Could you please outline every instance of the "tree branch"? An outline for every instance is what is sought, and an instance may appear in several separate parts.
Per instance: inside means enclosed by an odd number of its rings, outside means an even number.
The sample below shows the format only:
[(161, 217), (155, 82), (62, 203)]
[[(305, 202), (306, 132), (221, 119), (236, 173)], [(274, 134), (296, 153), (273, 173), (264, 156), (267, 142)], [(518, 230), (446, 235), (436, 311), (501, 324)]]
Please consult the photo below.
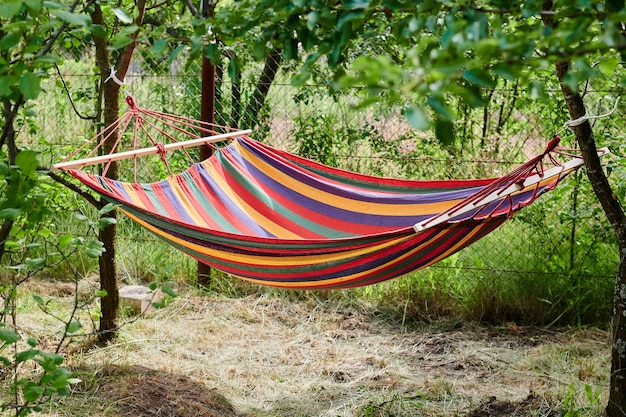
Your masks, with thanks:
[(201, 17), (200, 14), (197, 9), (190, 0), (184, 0), (185, 3), (188, 8), (193, 16), (198, 19)]
[[(115, 67), (116, 71), (116, 75), (120, 80), (124, 79), (128, 70), (134, 50), (136, 46), (139, 28), (135, 33), (131, 34), (132, 42), (126, 46), (122, 52), (118, 57)], [(137, 0), (136, 6), (138, 9), (138, 14), (134, 22), (138, 27), (141, 27), (146, 6), (146, 0)]]
[(53, 172), (48, 172), (48, 176), (57, 182), (76, 193), (87, 201), (99, 210), (105, 206), (106, 202), (97, 199), (92, 195), (81, 188), (55, 173)]
[(258, 81), (254, 92), (248, 104), (248, 107), (245, 114), (244, 125), (242, 126), (252, 127), (254, 123), (258, 123), (258, 120), (255, 120), (260, 110), (263, 106), (270, 88), (282, 62), (282, 51), (279, 49), (273, 49), (266, 58), (264, 67), (261, 75)]

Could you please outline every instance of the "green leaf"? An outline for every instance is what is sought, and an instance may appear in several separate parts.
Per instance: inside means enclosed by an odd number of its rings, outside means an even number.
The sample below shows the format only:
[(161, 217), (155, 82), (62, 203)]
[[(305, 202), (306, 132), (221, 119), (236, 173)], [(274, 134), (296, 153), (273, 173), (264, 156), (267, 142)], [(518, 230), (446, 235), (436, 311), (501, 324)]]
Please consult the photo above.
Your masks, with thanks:
[(44, 266), (46, 262), (46, 258), (26, 258), (25, 263), (30, 270), (36, 270)]
[(291, 78), (290, 83), (292, 86), (297, 87), (303, 86), (307, 81), (310, 78), (311, 74), (307, 71), (300, 71), (300, 72), (296, 74)]
[(107, 32), (105, 28), (103, 26), (99, 25), (95, 25), (91, 24), (93, 25), (88, 25), (88, 27), (87, 28), (92, 35), (97, 38), (106, 38), (107, 36)]
[(6, 76), (0, 76), (0, 96), (2, 96), (9, 97), (12, 93), (12, 88), (17, 84), (18, 78), (18, 77), (12, 75), (8, 75)]
[(122, 34), (116, 34), (111, 41), (111, 44), (110, 49), (114, 50), (118, 50), (121, 49), (130, 44), (134, 41), (130, 36)]
[(621, 61), (618, 57), (612, 58), (607, 58), (609, 57), (602, 59), (598, 66), (600, 70), (603, 74), (610, 75), (614, 74), (617, 66), (620, 65)]
[(3, 36), (0, 40), (0, 50), (8, 50), (14, 48), (20, 41), (22, 37), (22, 30), (13, 30)]
[(28, 382), (25, 386), (23, 390), (24, 399), (29, 402), (34, 402), (40, 398), (44, 391), (44, 387), (41, 386), (33, 382)]
[(405, 110), (405, 115), (411, 126), (415, 128), (423, 131), (427, 130), (430, 126), (430, 122), (426, 114), (421, 107), (416, 105), (412, 105)]
[(101, 217), (99, 220), (99, 227), (101, 231), (110, 225), (117, 224), (117, 220), (115, 218), (111, 217)]
[(60, 355), (55, 353), (41, 352), (40, 351), (40, 355), (44, 358), (44, 360), (49, 362), (55, 365), (60, 365), (63, 361), (63, 356)]
[(234, 58), (230, 59), (228, 67), (228, 73), (230, 78), (234, 80), (238, 79), (238, 75), (240, 71), (240, 64), (238, 59)]
[(172, 288), (167, 285), (165, 285), (161, 287), (161, 291), (167, 295), (173, 298), (176, 298), (177, 296), (177, 295)]
[(61, 389), (67, 387), (69, 384), (68, 379), (69, 381), (69, 379), (68, 375), (60, 375), (52, 381), (51, 386), (57, 389)]
[(464, 78), (471, 83), (478, 86), (485, 87), (494, 87), (495, 83), (488, 72), (484, 70), (480, 69), (470, 69), (472, 70), (467, 70), (462, 73), (463, 78)]
[(41, 90), (40, 83), (40, 77), (33, 73), (25, 73), (21, 78), (19, 83), (19, 87), (20, 91), (26, 99), (36, 99), (39, 95)]
[(15, 357), (16, 361), (16, 362), (21, 363), (32, 359), (38, 356), (40, 352), (40, 351), (36, 349), (31, 349), (17, 353)]
[(35, 171), (39, 165), (37, 158), (37, 152), (30, 150), (23, 150), (16, 155), (15, 163), (25, 175), (30, 175), (35, 172)]
[(82, 329), (82, 324), (78, 321), (73, 321), (68, 324), (67, 329), (66, 329), (69, 334), (75, 333), (81, 329)]
[(8, 329), (0, 329), (0, 341), (9, 344), (15, 343), (20, 340), (20, 337), (18, 333), (12, 330)]
[(527, 18), (540, 14), (543, 6), (542, 0), (527, 0), (524, 4), (522, 12), (522, 17)]
[(210, 60), (214, 65), (218, 63), (219, 61), (220, 53), (218, 45), (215, 43), (208, 43), (210, 44), (206, 45), (203, 51), (204, 56)]
[(0, 210), (0, 219), (10, 220), (14, 220), (22, 214), (22, 210), (18, 208), (7, 208)]
[[(340, 28), (344, 27), (347, 23), (364, 18), (361, 12), (352, 11), (343, 14), (338, 20), (337, 25)], [(340, 39), (350, 35), (346, 35), (340, 31), (341, 35), (339, 42), (344, 44), (347, 43), (347, 39)], [(353, 32), (347, 32), (351, 35)]]
[(483, 89), (479, 87), (470, 84), (464, 85), (457, 84), (450, 86), (449, 92), (459, 96), (471, 107), (474, 108), (486, 106), (487, 102), (482, 96)]
[(33, 294), (32, 296), (37, 305), (44, 306), (45, 304), (45, 303), (42, 297), (36, 294)]
[(128, 26), (122, 27), (119, 33), (124, 36), (129, 36), (135, 33), (139, 30), (139, 27), (136, 25), (132, 25)]
[(125, 11), (120, 8), (113, 8), (112, 10), (116, 17), (122, 22), (126, 24), (131, 24), (134, 22), (133, 21), (132, 17), (128, 15)]
[(347, 0), (343, 5), (344, 8), (350, 10), (361, 10), (365, 9), (369, 7), (370, 1), (368, 0)]
[(500, 76), (505, 79), (512, 81), (516, 80), (516, 72), (515, 68), (510, 65), (503, 63), (498, 63), (491, 68), (492, 72)]
[(450, 121), (454, 120), (454, 115), (438, 98), (434, 97), (428, 97), (428, 103), (437, 115), (437, 119), (445, 120)]
[(476, 56), (481, 58), (485, 61), (485, 58), (492, 57), (498, 50), (499, 43), (499, 39), (495, 38), (486, 38), (482, 39), (476, 44), (475, 51)]
[(2, 364), (8, 367), (8, 366), (12, 365), (11, 364), (10, 360), (6, 357), (4, 356), (0, 356), (0, 364)]
[(255, 59), (262, 60), (266, 55), (267, 49), (264, 41), (258, 41), (254, 43), (254, 46), (253, 51)]
[[(528, 88), (531, 98), (536, 99), (547, 100), (549, 97), (546, 91), (544, 83), (539, 81), (531, 81), (531, 82)], [(575, 87), (574, 90), (578, 90)]]
[(156, 40), (152, 47), (150, 48), (150, 52), (156, 56), (159, 56), (163, 55), (164, 50), (167, 45), (168, 40), (164, 38)]
[(101, 255), (103, 251), (104, 250), (100, 250), (93, 248), (88, 248), (84, 250), (84, 253), (88, 256), (92, 258), (99, 258)]
[(0, 17), (6, 19), (10, 19), (14, 16), (19, 13), (22, 7), (22, 1), (16, 0), (8, 0), (10, 1), (3, 0), (2, 4), (0, 4)]
[(46, 8), (51, 10), (54, 9), (63, 9), (65, 10), (69, 8), (67, 5), (57, 2), (49, 0), (44, 0), (44, 2), (43, 3)]
[(108, 293), (107, 292), (106, 290), (96, 290), (94, 294), (97, 297), (101, 297), (99, 298), (106, 297)]
[(65, 248), (72, 242), (73, 236), (68, 234), (67, 234), (60, 236), (58, 239), (58, 243), (60, 248)]
[(73, 13), (69, 11), (59, 9), (55, 9), (50, 11), (50, 13), (64, 22), (71, 25), (82, 26), (89, 26), (92, 22), (90, 15), (79, 13)]
[(46, 54), (35, 59), (34, 62), (38, 64), (52, 64), (59, 63), (61, 62), (61, 58), (57, 55), (53, 54)]
[(435, 128), (435, 134), (437, 138), (441, 143), (445, 145), (449, 145), (453, 143), (455, 137), (454, 130), (454, 126), (452, 122), (447, 120), (436, 119)]
[(167, 59), (168, 64), (170, 64), (175, 61), (179, 54), (185, 50), (185, 45), (178, 45), (173, 51), (168, 54)]
[(38, 400), (41, 395), (44, 391), (44, 387), (33, 382), (28, 382), (24, 388), (23, 392), (25, 400), (32, 403)]
[(310, 12), (307, 16), (307, 28), (311, 31), (313, 31), (320, 19), (320, 15), (319, 11), (315, 10)]
[(36, 13), (36, 14), (40, 12), (43, 4), (43, 0), (24, 0), (23, 2), (32, 12)]

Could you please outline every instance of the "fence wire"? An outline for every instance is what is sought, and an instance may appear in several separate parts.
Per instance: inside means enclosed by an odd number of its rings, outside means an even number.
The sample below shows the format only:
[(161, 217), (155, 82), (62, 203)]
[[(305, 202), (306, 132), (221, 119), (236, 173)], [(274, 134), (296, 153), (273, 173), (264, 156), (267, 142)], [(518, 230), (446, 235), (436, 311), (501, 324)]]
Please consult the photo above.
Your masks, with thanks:
[[(253, 115), (254, 137), (270, 144), (328, 164), (373, 175), (419, 179), (437, 179), (489, 177), (500, 175), (541, 151), (554, 134), (559, 133), (565, 146), (575, 146), (572, 133), (562, 128), (569, 117), (560, 90), (546, 91), (551, 100), (538, 100), (513, 85), (484, 91), (489, 104), (482, 108), (457, 107), (456, 140), (447, 146), (441, 145), (431, 134), (417, 131), (409, 125), (399, 109), (379, 105), (357, 110), (358, 92), (331, 95), (326, 85), (309, 85), (297, 88), (290, 86), (288, 74), (280, 73), (272, 84), (262, 109)], [(450, 274), (467, 274), (485, 280), (487, 286), (515, 275), (543, 280), (545, 276), (584, 279), (613, 278), (618, 260), (611, 231), (584, 176), (580, 173), (565, 181), (559, 190), (545, 196), (502, 228), (451, 259), (438, 264), (435, 270), (445, 269)], [(35, 110), (34, 123), (24, 123), (22, 129), (27, 129), (34, 147), (41, 147), (41, 140), (56, 152), (44, 154), (49, 163), (57, 162), (80, 142), (93, 136), (95, 108), (99, 85), (86, 64), (76, 64), (62, 68), (45, 86), (55, 94), (44, 94), (31, 110)], [(121, 93), (134, 96), (139, 106), (193, 118), (200, 118), (201, 73), (172, 72), (166, 75), (156, 75), (143, 72), (140, 65), (134, 65), (125, 80)], [(257, 84), (252, 75), (237, 83), (227, 79), (217, 79), (216, 123), (232, 126), (241, 125)], [(594, 131), (600, 147), (623, 142), (623, 124), (621, 116), (594, 121)], [(621, 91), (600, 88), (585, 91), (585, 100), (592, 114), (608, 112)], [(612, 176), (617, 188), (624, 188), (620, 177)], [(120, 239), (146, 239), (121, 235)], [(617, 113), (624, 112), (621, 104)]]

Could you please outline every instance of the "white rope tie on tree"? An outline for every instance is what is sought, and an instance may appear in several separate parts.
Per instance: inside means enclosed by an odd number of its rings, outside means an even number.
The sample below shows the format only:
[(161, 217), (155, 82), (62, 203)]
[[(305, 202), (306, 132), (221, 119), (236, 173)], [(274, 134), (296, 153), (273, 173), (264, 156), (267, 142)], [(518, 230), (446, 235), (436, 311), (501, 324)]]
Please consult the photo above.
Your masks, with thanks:
[(114, 81), (114, 82), (120, 86), (123, 86), (125, 83), (116, 76), (116, 71), (114, 67), (111, 67), (110, 71), (110, 75), (105, 79), (104, 83), (108, 82), (110, 80)]
[(570, 120), (564, 123), (564, 128), (579, 126), (586, 121), (596, 119), (607, 117), (611, 115), (616, 111), (619, 101), (620, 97), (617, 97), (613, 109), (609, 112), (605, 114), (593, 116), (589, 116), (586, 112), (583, 116), (576, 119)]

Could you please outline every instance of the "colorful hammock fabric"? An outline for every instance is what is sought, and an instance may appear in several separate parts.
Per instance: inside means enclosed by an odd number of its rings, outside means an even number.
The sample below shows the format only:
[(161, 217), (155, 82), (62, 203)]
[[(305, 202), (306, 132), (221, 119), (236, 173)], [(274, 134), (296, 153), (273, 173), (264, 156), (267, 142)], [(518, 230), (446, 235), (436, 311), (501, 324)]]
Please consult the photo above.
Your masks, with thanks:
[(398, 180), (363, 175), (325, 166), (264, 144), (242, 135), (227, 146), (216, 150), (208, 160), (194, 164), (185, 172), (154, 183), (121, 182), (71, 169), (67, 172), (115, 204), (132, 219), (185, 253), (215, 268), (258, 284), (297, 289), (339, 289), (379, 283), (431, 265), (461, 250), (494, 230), (521, 208), (531, 203), (543, 193), (554, 188), (563, 177), (577, 168), (581, 162), (544, 171), (542, 161), (556, 145), (552, 143), (545, 152), (507, 175), (496, 179), (429, 181)]

